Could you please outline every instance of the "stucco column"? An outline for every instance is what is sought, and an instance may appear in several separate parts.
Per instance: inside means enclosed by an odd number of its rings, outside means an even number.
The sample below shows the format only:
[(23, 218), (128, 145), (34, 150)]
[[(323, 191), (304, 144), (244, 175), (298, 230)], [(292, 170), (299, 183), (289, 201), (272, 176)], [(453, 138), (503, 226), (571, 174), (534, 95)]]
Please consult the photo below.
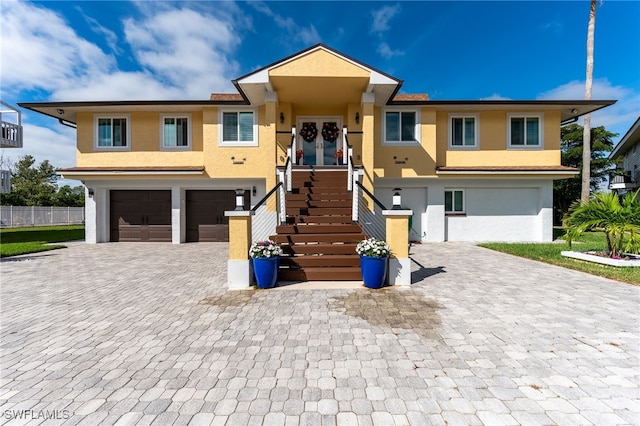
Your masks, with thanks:
[(172, 235), (172, 244), (180, 244), (181, 242), (185, 242), (185, 238), (182, 225), (184, 213), (182, 206), (183, 202), (183, 192), (179, 186), (173, 186), (171, 189), (171, 213)]
[(255, 212), (249, 211), (225, 211), (225, 216), (229, 217), (229, 248), (228, 271), (228, 288), (235, 289), (249, 288), (251, 284), (251, 261), (249, 257), (249, 251), (252, 241), (251, 237), (252, 233), (252, 217)]
[[(275, 186), (277, 182), (276, 177), (276, 172), (275, 167), (278, 161), (277, 157), (278, 155), (276, 136), (277, 126), (277, 117), (278, 97), (276, 92), (265, 92), (265, 128), (268, 129), (268, 133), (267, 138), (261, 138), (260, 144), (264, 144), (269, 148), (264, 152), (268, 153), (267, 164), (273, 164), (273, 173), (268, 173), (266, 177), (266, 191), (268, 191)], [(275, 197), (270, 197), (266, 203), (266, 207), (267, 211), (276, 211), (277, 209)]]
[(85, 242), (89, 244), (96, 244), (98, 239), (97, 234), (98, 219), (97, 208), (97, 202), (94, 188), (91, 190), (92, 194), (90, 196), (89, 187), (85, 187)]
[(549, 180), (544, 182), (538, 189), (538, 221), (540, 229), (536, 239), (542, 242), (553, 242), (553, 181)]
[(413, 210), (383, 210), (382, 214), (386, 217), (386, 241), (391, 249), (392, 255), (389, 261), (388, 281), (389, 285), (396, 285), (407, 286), (411, 284), (411, 262), (409, 258), (409, 219), (413, 214)]
[(430, 184), (427, 189), (426, 229), (426, 242), (441, 242), (445, 241), (445, 230), (446, 224), (444, 200), (444, 185)]
[[(374, 110), (375, 94), (368, 92), (362, 94), (361, 102), (362, 114), (361, 120), (362, 126), (362, 162), (364, 169), (362, 184), (367, 189), (374, 194), (374, 182), (375, 148), (375, 123)], [(374, 203), (369, 200), (367, 207), (370, 211), (374, 211)], [(366, 197), (363, 199), (367, 200), (370, 198)]]

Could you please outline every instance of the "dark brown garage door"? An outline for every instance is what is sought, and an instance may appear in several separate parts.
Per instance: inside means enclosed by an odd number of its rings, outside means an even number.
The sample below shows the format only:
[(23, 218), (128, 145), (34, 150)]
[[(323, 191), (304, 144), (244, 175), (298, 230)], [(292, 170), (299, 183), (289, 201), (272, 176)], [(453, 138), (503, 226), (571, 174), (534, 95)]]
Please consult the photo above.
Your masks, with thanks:
[(111, 230), (111, 241), (166, 241), (171, 242), (172, 238), (171, 219), (171, 192), (167, 190), (111, 190), (110, 194)]
[[(229, 235), (228, 218), (223, 214), (226, 211), (235, 209), (235, 191), (231, 190), (191, 190), (186, 192), (186, 220), (187, 236), (186, 240), (189, 242), (225, 242), (229, 241)], [(249, 191), (245, 191), (245, 206), (249, 206), (250, 202), (250, 196)]]

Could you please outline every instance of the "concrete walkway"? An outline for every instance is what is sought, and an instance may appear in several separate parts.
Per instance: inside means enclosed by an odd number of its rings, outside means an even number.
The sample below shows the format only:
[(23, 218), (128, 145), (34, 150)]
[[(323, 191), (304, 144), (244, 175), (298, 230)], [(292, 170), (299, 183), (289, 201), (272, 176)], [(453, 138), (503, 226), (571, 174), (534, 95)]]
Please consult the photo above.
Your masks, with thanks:
[(179, 245), (122, 243), (93, 245), (75, 244), (69, 248), (1, 262), (0, 424), (309, 425), (391, 425), (640, 424), (640, 288), (490, 251), (467, 244), (445, 243), (412, 247), (414, 285), (409, 288), (368, 289), (356, 288), (225, 291), (227, 244), (207, 243)]

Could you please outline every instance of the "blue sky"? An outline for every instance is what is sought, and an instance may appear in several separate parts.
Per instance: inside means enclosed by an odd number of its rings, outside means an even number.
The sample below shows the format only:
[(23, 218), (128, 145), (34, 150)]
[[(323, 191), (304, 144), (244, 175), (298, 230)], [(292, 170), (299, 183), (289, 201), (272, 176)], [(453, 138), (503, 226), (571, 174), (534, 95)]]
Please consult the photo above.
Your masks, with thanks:
[[(431, 99), (444, 100), (477, 99), (584, 99), (588, 1), (555, 1), (443, 2), (421, 1), (382, 2), (196, 1), (163, 2), (95, 1), (25, 1), (3, 0), (1, 6), (1, 100), (15, 105), (19, 102), (146, 99), (207, 99), (211, 92), (234, 92), (231, 80), (320, 42), (404, 81), (403, 93), (428, 93)], [(619, 134), (617, 141), (640, 115), (640, 1), (605, 1), (597, 9), (593, 99), (618, 99), (618, 104), (593, 115), (592, 126), (603, 125)], [(75, 132), (52, 119), (24, 110), (25, 148), (3, 151), (4, 162), (29, 153), (39, 160), (49, 159), (56, 167), (75, 166)]]

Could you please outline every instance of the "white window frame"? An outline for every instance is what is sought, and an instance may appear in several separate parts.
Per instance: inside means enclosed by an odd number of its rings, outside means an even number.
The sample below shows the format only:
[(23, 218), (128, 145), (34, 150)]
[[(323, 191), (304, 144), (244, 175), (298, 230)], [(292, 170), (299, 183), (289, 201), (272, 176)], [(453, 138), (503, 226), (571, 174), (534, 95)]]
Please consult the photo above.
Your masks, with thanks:
[[(454, 210), (446, 210), (446, 200), (444, 205), (445, 211), (445, 215), (466, 214), (466, 205), (465, 190), (457, 188), (453, 188), (449, 189), (445, 189), (445, 201), (446, 199), (446, 193), (451, 191), (452, 195), (452, 206)], [(462, 192), (462, 210), (460, 211), (455, 210), (455, 192)]]
[[(421, 144), (421, 119), (420, 108), (384, 108), (381, 113), (382, 115), (382, 133), (381, 137), (383, 146), (415, 146)], [(390, 112), (395, 112), (402, 113), (411, 112), (415, 113), (415, 124), (414, 133), (415, 141), (394, 141), (386, 140), (386, 114)]]
[[(479, 149), (480, 144), (479, 137), (479, 114), (475, 113), (467, 114), (456, 113), (448, 114), (448, 145), (449, 149), (456, 150), (475, 150)], [(452, 121), (456, 118), (462, 118), (460, 119), (474, 118), (474, 145), (453, 145), (453, 125)], [(463, 124), (463, 133), (465, 128)], [(464, 141), (464, 134), (463, 136), (463, 143)]]
[[(130, 151), (132, 143), (131, 136), (131, 119), (130, 114), (94, 114), (94, 149), (102, 151)], [(107, 119), (125, 119), (127, 124), (126, 127), (126, 138), (127, 146), (99, 146), (99, 119)]]
[[(507, 145), (508, 149), (525, 150), (533, 150), (544, 149), (544, 114), (540, 113), (509, 113), (507, 116)], [(512, 118), (525, 118), (525, 139), (526, 137), (526, 118), (538, 118), (538, 134), (539, 138), (537, 145), (527, 145), (525, 140), (525, 145), (512, 145), (511, 140), (511, 122)]]
[[(218, 146), (258, 146), (258, 129), (259, 131), (258, 122), (258, 108), (219, 108), (219, 116)], [(253, 112), (253, 141), (224, 141), (223, 138), (224, 133), (223, 129), (224, 125), (223, 120), (224, 113), (238, 113), (242, 112)]]
[[(165, 114), (161, 114), (159, 123), (160, 127), (160, 149), (163, 150), (173, 151), (188, 150), (192, 150), (192, 118), (191, 114), (174, 114), (169, 113)], [(173, 119), (186, 118), (187, 120), (187, 146), (171, 146), (165, 145), (165, 124), (164, 122), (166, 118), (175, 118)]]

